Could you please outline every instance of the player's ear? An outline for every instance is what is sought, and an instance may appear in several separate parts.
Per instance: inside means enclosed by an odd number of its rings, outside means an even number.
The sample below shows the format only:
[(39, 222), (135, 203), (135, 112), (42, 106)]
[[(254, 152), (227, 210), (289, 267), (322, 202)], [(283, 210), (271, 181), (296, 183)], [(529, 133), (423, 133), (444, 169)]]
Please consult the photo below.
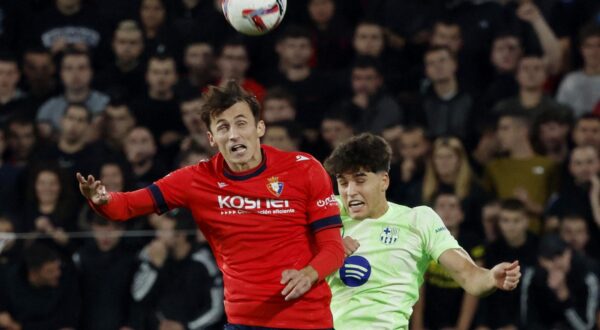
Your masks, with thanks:
[(207, 134), (208, 140), (211, 147), (215, 147), (216, 145), (216, 141), (215, 143), (214, 137), (210, 131), (209, 129), (207, 132)]
[(390, 181), (388, 172), (381, 172), (379, 175), (381, 176), (380, 187), (381, 187), (381, 191), (383, 192), (387, 191), (388, 187), (389, 187)]
[(266, 128), (265, 124), (263, 120), (259, 120), (257, 124), (257, 133), (259, 137), (263, 137), (265, 133), (266, 129)]

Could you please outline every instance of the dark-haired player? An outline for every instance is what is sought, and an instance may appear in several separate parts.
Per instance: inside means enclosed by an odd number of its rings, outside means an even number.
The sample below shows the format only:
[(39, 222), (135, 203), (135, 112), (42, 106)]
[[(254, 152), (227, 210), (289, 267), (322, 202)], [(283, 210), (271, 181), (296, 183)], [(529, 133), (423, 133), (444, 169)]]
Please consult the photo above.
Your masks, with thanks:
[(265, 126), (259, 115), (259, 104), (233, 81), (222, 88), (212, 87), (205, 97), (201, 117), (209, 129), (208, 135), (211, 146), (217, 146), (220, 152), (210, 160), (175, 171), (144, 189), (126, 193), (106, 193), (102, 183), (90, 176), (86, 179), (78, 173), (81, 191), (99, 213), (110, 219), (123, 220), (154, 212), (161, 213), (173, 208), (185, 207), (190, 209), (198, 225), (207, 238), (223, 275), (225, 294), (225, 307), (230, 329), (243, 329), (248, 326), (303, 329), (332, 328), (332, 316), (329, 308), (331, 292), (323, 279), (342, 264), (344, 253), (338, 229), (341, 225), (337, 203), (332, 198), (332, 185), (328, 175), (318, 161), (308, 154), (281, 151), (267, 146), (261, 146), (259, 140), (264, 134)]
[(342, 203), (342, 217), (347, 254), (352, 254), (345, 261), (341, 269), (328, 279), (333, 295), (331, 307), (334, 317), (335, 327), (341, 329), (407, 329), (412, 307), (419, 298), (419, 288), (423, 282), (423, 276), (431, 260), (438, 261), (469, 294), (483, 295), (496, 289), (515, 290), (521, 276), (519, 262), (498, 264), (490, 270), (477, 266), (451, 235), (438, 215), (429, 207), (408, 208), (387, 201), (385, 194), (389, 184), (389, 171), (392, 148), (381, 138), (368, 133), (354, 137), (337, 147), (325, 163), (327, 170), (336, 177)]

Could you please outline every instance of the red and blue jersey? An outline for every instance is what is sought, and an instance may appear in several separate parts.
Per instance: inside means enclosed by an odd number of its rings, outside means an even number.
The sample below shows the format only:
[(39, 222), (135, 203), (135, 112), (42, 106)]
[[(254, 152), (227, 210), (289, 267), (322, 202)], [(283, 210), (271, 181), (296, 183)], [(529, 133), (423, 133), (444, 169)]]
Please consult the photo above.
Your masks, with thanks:
[(308, 154), (284, 152), (267, 146), (262, 146), (263, 162), (253, 170), (233, 173), (227, 167), (222, 155), (218, 154), (210, 160), (175, 171), (146, 188), (152, 197), (155, 211), (161, 213), (173, 208), (184, 207), (189, 208), (212, 248), (223, 275), (225, 292), (225, 306), (229, 323), (284, 328), (332, 328), (332, 318), (329, 306), (331, 295), (328, 285), (322, 280), (316, 283), (311, 290), (298, 299), (286, 302), (281, 294), (283, 287), (280, 283), (282, 272), (287, 269), (301, 269), (307, 266), (316, 255), (315, 233), (328, 228), (341, 227), (337, 203), (334, 197), (330, 178), (319, 162)]

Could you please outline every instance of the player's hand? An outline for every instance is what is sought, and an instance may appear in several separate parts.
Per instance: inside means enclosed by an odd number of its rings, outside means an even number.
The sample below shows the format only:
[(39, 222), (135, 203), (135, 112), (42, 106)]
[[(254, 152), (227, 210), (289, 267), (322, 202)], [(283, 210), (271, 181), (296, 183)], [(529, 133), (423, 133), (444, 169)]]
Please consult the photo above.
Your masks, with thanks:
[(312, 286), (318, 279), (318, 273), (310, 265), (301, 270), (291, 269), (286, 270), (282, 272), (282, 278), (280, 283), (286, 285), (281, 294), (285, 296), (285, 300), (287, 301), (298, 298), (308, 291)]
[(87, 179), (85, 178), (78, 172), (76, 176), (79, 183), (79, 187), (80, 191), (85, 198), (92, 201), (96, 205), (101, 205), (106, 204), (109, 200), (109, 196), (106, 191), (106, 187), (100, 181), (95, 179), (92, 175), (88, 175)]
[(499, 289), (509, 291), (514, 290), (517, 286), (519, 282), (521, 275), (519, 261), (515, 261), (512, 263), (506, 263), (508, 262), (501, 263), (495, 266), (491, 270), (491, 272), (495, 282), (495, 286)]
[(356, 240), (351, 237), (351, 236), (347, 236), (343, 238), (343, 242), (345, 254), (346, 258), (347, 257), (351, 255), (360, 247), (360, 243)]

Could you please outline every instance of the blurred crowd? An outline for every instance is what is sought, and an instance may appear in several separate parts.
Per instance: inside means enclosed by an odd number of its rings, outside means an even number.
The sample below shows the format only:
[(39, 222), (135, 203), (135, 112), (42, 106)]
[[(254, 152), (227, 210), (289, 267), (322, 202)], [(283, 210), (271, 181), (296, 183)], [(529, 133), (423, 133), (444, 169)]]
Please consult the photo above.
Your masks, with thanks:
[(201, 96), (209, 87), (235, 80), (260, 100), (267, 129), (262, 142), (287, 151), (306, 151), (323, 161), (335, 146), (361, 131), (382, 135), (395, 151), (388, 200), (408, 206), (429, 205), (437, 211), (452, 234), (481, 266), (519, 259), (524, 274), (519, 289), (480, 299), (467, 295), (436, 262), (430, 265), (412, 321), (412, 329), (599, 329), (600, 191), (600, 3), (596, 0), (290, 0), (282, 26), (262, 37), (246, 37), (235, 32), (222, 17), (219, 0), (0, 0), (0, 329), (218, 329), (224, 323), (222, 281), (210, 251), (186, 209), (117, 223), (109, 222), (94, 213), (79, 194), (75, 173), (92, 174), (104, 182), (108, 191), (127, 191), (145, 187), (176, 168), (192, 165), (215, 154), (199, 115), (203, 102)]

